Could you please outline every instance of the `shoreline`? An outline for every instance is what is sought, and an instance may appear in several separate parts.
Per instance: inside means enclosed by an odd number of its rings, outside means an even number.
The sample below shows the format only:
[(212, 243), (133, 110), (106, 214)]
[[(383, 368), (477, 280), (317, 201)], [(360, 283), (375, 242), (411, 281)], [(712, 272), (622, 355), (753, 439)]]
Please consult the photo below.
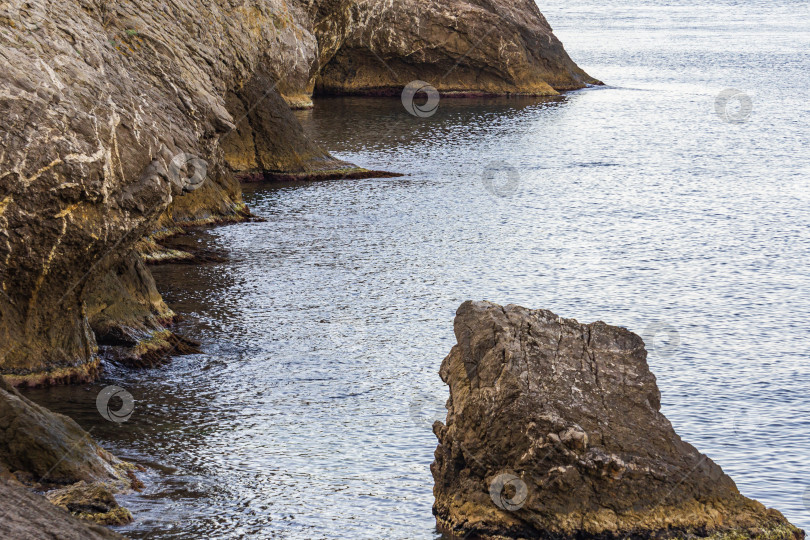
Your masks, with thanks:
[[(791, 404), (802, 371), (779, 372), (777, 363), (796, 355), (795, 320), (773, 318), (772, 301), (803, 307), (784, 291), (803, 282), (774, 264), (804, 215), (777, 198), (713, 198), (711, 188), (740, 189), (748, 179), (720, 185), (731, 165), (713, 166), (723, 150), (763, 174), (791, 173), (772, 146), (727, 143), (777, 139), (780, 133), (745, 123), (752, 110), (769, 110), (765, 92), (728, 90), (723, 102), (706, 93), (670, 92), (667, 99), (597, 95), (567, 99), (567, 93), (608, 87), (574, 64), (533, 0), (385, 5), (372, 0), (183, 3), (158, 10), (150, 2), (81, 4), (70, 1), (0, 14), (0, 51), (8, 67), (0, 77), (6, 122), (0, 165), (0, 416), (0, 489), (8, 507), (0, 512), (0, 536), (55, 534), (65, 538), (121, 538), (93, 521), (113, 525), (141, 519), (147, 534), (175, 533), (164, 512), (184, 496), (196, 501), (174, 515), (207, 524), (206, 504), (222, 535), (267, 517), (266, 530), (284, 535), (287, 517), (302, 531), (344, 526), (413, 533), (409, 519), (433, 520), (437, 528), (462, 537), (509, 538), (558, 535), (562, 538), (667, 537), (797, 539), (805, 537), (780, 514), (734, 492), (733, 481), (675, 434), (659, 412), (661, 399), (636, 335), (599, 323), (584, 325), (552, 315), (520, 315), (510, 305), (491, 310), (498, 324), (463, 325), (440, 373), (451, 388), (446, 424), (435, 424), (433, 518), (395, 490), (424, 446), (374, 423), (381, 416), (394, 418), (412, 372), (425, 366), (391, 338), (445, 339), (436, 328), (413, 323), (455, 288), (542, 297), (541, 307), (569, 294), (574, 309), (630, 312), (652, 328), (651, 313), (692, 330), (722, 315), (726, 331), (734, 318), (767, 347), (758, 372), (741, 346), (715, 331), (689, 342), (688, 360), (727, 356), (739, 364), (713, 363), (718, 372), (755, 382), (706, 384), (716, 401), (691, 394), (690, 380), (674, 386), (694, 401), (675, 398), (671, 418), (715, 412), (758, 402), (744, 393), (766, 372), (780, 403)], [(617, 43), (634, 54), (614, 57), (615, 36), (598, 33), (582, 58), (601, 69), (618, 58), (640, 73), (657, 57), (636, 54), (639, 44), (672, 59), (669, 75), (716, 67), (716, 50), (671, 46), (668, 39), (692, 27), (680, 10), (665, 9), (682, 18), (651, 46), (636, 14), (621, 21), (640, 39)], [(757, 464), (748, 447), (765, 448), (736, 424), (718, 436), (733, 439), (728, 453), (700, 431), (715, 427), (701, 419), (685, 434), (717, 458), (748, 494), (797, 518), (797, 502), (771, 489), (805, 488), (738, 468)], [(402, 100), (401, 117), (339, 114), (311, 118), (312, 134), (302, 128), (307, 110), (338, 105), (341, 98)], [(306, 188), (268, 197), (259, 217), (243, 202), (252, 188), (373, 179), (405, 179), (329, 193)], [(800, 427), (757, 427), (774, 440), (793, 435), (770, 464), (795, 473), (791, 483), (807, 482), (807, 469), (792, 469)], [(195, 276), (214, 303), (204, 325), (179, 323), (196, 309), (174, 295)], [(722, 76), (759, 88), (756, 53), (774, 52), (753, 42), (742, 73), (724, 56)], [(479, 168), (490, 158), (510, 167), (518, 178), (507, 196)], [(224, 394), (245, 395), (287, 385), (261, 413)], [(367, 169), (332, 156), (328, 145), (386, 168), (410, 160), (402, 173)], [(198, 233), (231, 224), (266, 222), (215, 236), (234, 239), (234, 246), (197, 240)], [(129, 456), (156, 448), (150, 472), (109, 453), (93, 437)], [(525, 481), (529, 496), (513, 505), (514, 492), (491, 487), (503, 473)], [(43, 407), (25, 396), (51, 386), (82, 390), (63, 406), (42, 390)], [(658, 374), (701, 377), (701, 370), (677, 359), (655, 365)], [(138, 474), (151, 483), (134, 517), (115, 497), (145, 488)], [(448, 106), (430, 125), (421, 101), (428, 88)], [(402, 529), (381, 519), (374, 497), (402, 509)], [(564, 6), (585, 29), (602, 28), (602, 8), (583, 13)], [(527, 98), (553, 102), (524, 114), (500, 113)], [(155, 282), (160, 264), (200, 266), (178, 271), (170, 284)], [(702, 274), (692, 290), (656, 271), (660, 262), (682, 278)], [(331, 524), (313, 522), (306, 505), (334, 510)], [(370, 468), (386, 479), (379, 491), (361, 486)], [(254, 350), (264, 363), (227, 378)], [(491, 99), (508, 104), (458, 114), (466, 105)], [(144, 407), (130, 425), (120, 428), (135, 397)], [(282, 415), (300, 416), (307, 427), (296, 434)], [(327, 473), (304, 501), (297, 499), (319, 472)], [(662, 241), (659, 250), (634, 251), (636, 242)], [(689, 247), (686, 261), (677, 259), (679, 233)], [(366, 346), (380, 361), (344, 352)], [(682, 121), (685, 102), (705, 110)], [(694, 300), (706, 304), (686, 315), (678, 306)], [(676, 206), (682, 199), (698, 203), (689, 216)], [(394, 381), (379, 394), (364, 395), (389, 377)], [(408, 106), (406, 91), (414, 82), (421, 91)], [(267, 473), (262, 447), (278, 459)], [(741, 112), (729, 109), (728, 91), (740, 100)], [(561, 326), (573, 345), (561, 355)], [(363, 295), (374, 296), (384, 308), (362, 304)], [(658, 307), (642, 309), (662, 289)], [(340, 455), (354, 444), (368, 445), (354, 454)], [(199, 479), (229, 487), (219, 493)], [(327, 368), (347, 376), (330, 382)], [(178, 489), (160, 487), (164, 474)], [(380, 160), (377, 147), (397, 155)], [(222, 493), (238, 504), (218, 505)], [(549, 451), (555, 467), (541, 466)], [(659, 201), (665, 189), (675, 204)]]

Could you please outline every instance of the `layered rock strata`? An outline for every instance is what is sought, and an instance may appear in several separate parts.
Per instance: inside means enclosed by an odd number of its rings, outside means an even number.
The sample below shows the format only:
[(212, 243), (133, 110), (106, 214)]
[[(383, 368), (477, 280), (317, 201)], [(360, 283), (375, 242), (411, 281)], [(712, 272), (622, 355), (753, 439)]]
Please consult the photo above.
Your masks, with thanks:
[(468, 301), (458, 309), (455, 321), (456, 344), (442, 363), (440, 374), (451, 390), (446, 423), (433, 426), (439, 442), (432, 468), (435, 484), (434, 512), (440, 528), (457, 536), (489, 538), (704, 538), (799, 539), (805, 536), (778, 512), (740, 494), (733, 481), (713, 461), (680, 438), (660, 411), (660, 393), (647, 364), (643, 340), (632, 332), (600, 322), (581, 324), (546, 311)]
[[(354, 178), (381, 175), (336, 159), (305, 136), (289, 106), (306, 106), (314, 89), (324, 93), (399, 93), (413, 78), (431, 80), (441, 92), (550, 94), (596, 82), (571, 62), (532, 0), (405, 1), (361, 0), (130, 0), (119, 2), (87, 0), (21, 2), (14, 0), (0, 3), (0, 115), (4, 119), (0, 137), (0, 355), (0, 374), (21, 385), (90, 380), (99, 374), (98, 341), (122, 335), (122, 344), (138, 339), (122, 356), (132, 365), (152, 365), (159, 355), (182, 349), (179, 337), (164, 332), (170, 316), (133, 258), (162, 261), (192, 258), (162, 247), (160, 240), (189, 226), (244, 219), (249, 213), (241, 199), (239, 180)], [(137, 349), (142, 340), (160, 345)]]
[(559, 92), (601, 83), (586, 73), (572, 61), (533, 0), (358, 0), (331, 0), (316, 3), (315, 26), (318, 37), (320, 67), (314, 78), (315, 91), (327, 94), (398, 95), (410, 81), (426, 81), (444, 95), (555, 95)]
[[(440, 3), (334, 0), (102, 0), (0, 1), (0, 219), (0, 381), (0, 430), (0, 475), (10, 490), (0, 492), (5, 500), (20, 500), (22, 519), (29, 519), (32, 502), (11, 485), (20, 481), (39, 489), (59, 488), (48, 496), (55, 504), (88, 518), (121, 522), (128, 516), (110, 499), (125, 466), (96, 446), (78, 426), (29, 402), (6, 385), (34, 385), (89, 381), (100, 374), (99, 345), (114, 351), (113, 358), (130, 366), (155, 365), (168, 354), (194, 352), (196, 345), (167, 329), (176, 316), (161, 299), (144, 261), (194, 260), (194, 254), (162, 246), (161, 241), (190, 227), (245, 219), (251, 215), (241, 199), (240, 180), (348, 179), (384, 175), (338, 160), (305, 136), (290, 107), (307, 107), (316, 87), (323, 93), (398, 93), (413, 78), (429, 78), (444, 92), (549, 94), (595, 82), (570, 61), (535, 5), (527, 0)], [(18, 528), (19, 518), (1, 531), (17, 537), (36, 536), (33, 517), (30, 529)], [(59, 527), (67, 522), (48, 510), (54, 533), (68, 539)], [(105, 537), (105, 533), (85, 528), (79, 537)]]
[[(307, 17), (302, 8), (281, 1), (215, 2), (189, 0), (168, 5), (158, 1), (105, 2), (90, 0), (74, 0), (67, 2), (11, 3), (0, 16), (0, 60), (5, 66), (0, 77), (0, 114), (4, 119), (0, 140), (0, 341), (0, 372), (15, 381), (33, 384), (87, 380), (98, 374), (97, 342), (90, 319), (95, 314), (116, 311), (124, 317), (117, 323), (124, 333), (148, 311), (153, 322), (166, 318), (165, 307), (153, 301), (149, 280), (140, 280), (145, 288), (127, 291), (150, 300), (151, 306), (121, 298), (137, 311), (128, 313), (123, 305), (109, 310), (112, 289), (128, 289), (140, 279), (131, 272), (133, 248), (145, 235), (182, 226), (242, 218), (246, 213), (233, 169), (224, 158), (223, 141), (245, 123), (264, 137), (254, 137), (244, 153), (262, 157), (261, 166), (342, 170), (351, 167), (304, 140), (299, 126), (279, 93), (281, 78), (273, 73), (284, 70), (286, 87), (309, 79), (309, 60), (316, 51), (314, 35), (306, 29)], [(268, 142), (291, 132), (299, 137), (287, 145)], [(229, 96), (239, 96), (246, 108), (234, 108)], [(146, 322), (148, 339), (162, 328)], [(110, 329), (114, 322), (108, 316), (101, 326)]]

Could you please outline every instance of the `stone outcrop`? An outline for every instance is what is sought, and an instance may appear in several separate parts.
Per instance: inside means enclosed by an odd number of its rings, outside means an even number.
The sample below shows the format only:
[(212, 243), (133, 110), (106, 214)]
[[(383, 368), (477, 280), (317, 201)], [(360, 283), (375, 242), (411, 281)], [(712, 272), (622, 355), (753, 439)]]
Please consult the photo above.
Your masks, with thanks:
[(34, 493), (10, 479), (0, 476), (0, 537), (8, 539), (23, 540), (118, 540), (124, 537), (102, 526), (78, 519), (60, 508), (52, 504), (40, 495)]
[[(101, 449), (76, 424), (27, 401), (6, 383), (36, 385), (92, 380), (100, 374), (99, 345), (113, 351), (112, 358), (131, 366), (155, 365), (166, 355), (194, 352), (195, 344), (172, 333), (167, 326), (176, 318), (160, 297), (144, 261), (193, 260), (195, 255), (165, 247), (160, 243), (188, 227), (241, 220), (251, 217), (241, 198), (240, 181), (371, 177), (387, 174), (339, 161), (306, 137), (290, 108), (310, 106), (315, 87), (322, 93), (399, 93), (412, 78), (431, 79), (442, 92), (549, 94), (595, 82), (572, 63), (531, 0), (426, 1), (389, 3), (385, 0), (70, 0), (0, 1), (0, 285), (0, 476), (41, 489), (59, 488), (50, 494), (52, 502), (84, 517), (107, 522), (126, 522), (129, 514), (115, 504), (111, 492), (134, 481), (131, 470)], [(37, 536), (35, 525), (54, 520), (53, 534), (69, 539), (59, 528), (64, 519), (49, 510), (46, 521), (32, 521), (30, 530), (3, 523), (0, 530), (14, 537)], [(37, 505), (16, 491), (0, 492), (4, 500), (19, 499), (24, 517)], [(78, 537), (105, 537), (105, 533), (86, 528)]]
[(131, 252), (116, 268), (100, 277), (85, 296), (86, 314), (97, 343), (105, 349), (106, 356), (120, 364), (132, 367), (149, 367), (157, 365), (164, 361), (167, 355), (176, 355), (199, 352), (197, 343), (171, 332), (167, 327), (173, 323), (177, 316), (164, 302), (148, 269), (137, 253)]
[(132, 519), (128, 511), (118, 506), (113, 493), (130, 491), (141, 486), (134, 474), (135, 466), (116, 458), (93, 441), (87, 432), (65, 415), (53, 413), (29, 400), (0, 378), (0, 476), (12, 482), (42, 491), (49, 491), (48, 496), (53, 502), (78, 515), (102, 523), (121, 523)]
[[(31, 384), (92, 379), (98, 372), (97, 343), (88, 316), (88, 299), (105, 297), (111, 284), (131, 262), (132, 247), (146, 235), (186, 224), (200, 224), (242, 218), (245, 214), (237, 179), (223, 155), (222, 141), (246, 123), (267, 138), (255, 138), (243, 152), (262, 157), (259, 166), (295, 167), (296, 171), (352, 168), (307, 141), (278, 90), (305, 85), (316, 49), (314, 35), (305, 28), (308, 20), (302, 9), (280, 0), (239, 2), (190, 0), (169, 4), (155, 0), (119, 2), (75, 0), (24, 4), (6, 1), (0, 14), (0, 113), (3, 117), (0, 160), (0, 373)], [(277, 134), (298, 134), (290, 145), (269, 143)], [(239, 95), (247, 110), (233, 107), (228, 98)], [(125, 314), (124, 327), (139, 314)]]
[(578, 67), (570, 58), (533, 0), (332, 0), (315, 3), (319, 8), (315, 16), (321, 67), (314, 77), (315, 91), (327, 94), (356, 94), (399, 95), (405, 85), (414, 80), (426, 81), (443, 94), (482, 95), (526, 94), (535, 95), (555, 95), (560, 91), (582, 88), (589, 84), (602, 84)]
[(722, 538), (799, 539), (805, 536), (779, 513), (741, 495), (732, 480), (716, 464), (680, 438), (660, 411), (660, 393), (647, 364), (643, 340), (628, 330), (600, 322), (581, 324), (546, 311), (482, 302), (466, 302), (458, 309), (455, 321), (456, 344), (442, 363), (440, 374), (451, 390), (446, 424), (438, 422), (433, 426), (439, 442), (432, 468), (435, 481), (434, 513), (440, 528), (459, 537), (506, 538)]
[(164, 354), (183, 349), (181, 340), (165, 329), (170, 315), (134, 258), (159, 261), (193, 258), (190, 254), (162, 248), (160, 240), (189, 226), (245, 219), (249, 214), (241, 199), (239, 180), (354, 178), (382, 175), (338, 160), (306, 137), (289, 106), (306, 106), (315, 87), (322, 93), (399, 93), (412, 78), (427, 79), (443, 92), (549, 94), (595, 82), (570, 60), (532, 0), (420, 0), (415, 2), (374, 0), (130, 0), (115, 3), (104, 0), (34, 1), (9, 0), (0, 4), (0, 117), (0, 325), (0, 373), (19, 385), (90, 380), (99, 374), (98, 342), (114, 338), (130, 349), (120, 356), (131, 365), (151, 365)]
[(122, 525), (132, 522), (133, 518), (130, 512), (118, 504), (111, 489), (102, 483), (94, 483), (90, 484), (82, 481), (67, 487), (53, 490), (47, 493), (46, 497), (48, 501), (79, 518), (87, 521), (91, 521), (105, 525)]
[(0, 459), (0, 467), (27, 483), (40, 486), (62, 486), (80, 481), (95, 482), (126, 482), (126, 475), (120, 470), (121, 462), (97, 445), (81, 427), (68, 417), (51, 412), (27, 399), (0, 378)]

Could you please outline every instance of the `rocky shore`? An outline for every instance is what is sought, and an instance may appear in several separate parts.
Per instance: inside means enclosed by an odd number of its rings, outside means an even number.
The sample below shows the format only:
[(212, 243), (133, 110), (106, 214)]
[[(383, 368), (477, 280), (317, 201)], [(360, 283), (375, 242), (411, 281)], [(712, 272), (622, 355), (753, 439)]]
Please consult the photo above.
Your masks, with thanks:
[(192, 254), (163, 247), (161, 242), (189, 227), (249, 219), (251, 214), (242, 201), (239, 181), (303, 180), (387, 176), (338, 160), (307, 137), (290, 109), (309, 105), (313, 94), (397, 94), (413, 79), (426, 80), (445, 94), (552, 94), (598, 82), (573, 64), (532, 0), (382, 2), (378, 0), (247, 0), (243, 2), (183, 0), (168, 5), (157, 0), (43, 2), (11, 2), (0, 14), (0, 56), (7, 67), (0, 76), (0, 110), (5, 118), (0, 138), (0, 298), (0, 373), (14, 384), (38, 385), (87, 381), (99, 376), (98, 344), (127, 348), (119, 356), (131, 365), (153, 365), (167, 355), (194, 349), (166, 330), (176, 315), (163, 303), (144, 263), (194, 258)]
[[(111, 523), (130, 518), (114, 501), (113, 492), (138, 485), (129, 467), (101, 449), (74, 422), (32, 404), (10, 387), (87, 382), (98, 377), (105, 361), (136, 368), (158, 365), (169, 356), (197, 351), (197, 343), (170, 330), (177, 316), (163, 301), (146, 264), (173, 261), (205, 261), (207, 257), (163, 244), (191, 227), (253, 219), (241, 196), (241, 181), (346, 179), (393, 175), (337, 160), (306, 136), (291, 109), (312, 107), (312, 94), (398, 95), (413, 79), (426, 80), (445, 95), (549, 95), (598, 83), (573, 63), (532, 0), (507, 1), (251, 0), (106, 1), (90, 0), (12, 2), (0, 3), (0, 107), (0, 295), (0, 465), (4, 506), (14, 508), (0, 529), (8, 537), (37, 537), (36, 530), (63, 538), (115, 537), (97, 528), (80, 525), (56, 509), (56, 505), (84, 518)], [(47, 493), (54, 507), (21, 491), (20, 484)]]
[[(133, 520), (130, 512), (117, 504), (114, 494), (140, 489), (142, 485), (135, 475), (137, 467), (112, 455), (93, 441), (88, 433), (67, 416), (53, 413), (22, 396), (16, 389), (0, 378), (0, 497), (6, 498), (9, 505), (0, 505), (0, 512), (6, 515), (0, 522), (0, 532), (4, 538), (21, 538), (14, 530), (14, 521), (29, 512), (35, 513), (50, 505), (47, 501), (86, 520), (102, 524), (123, 524)], [(47, 500), (20, 495), (24, 487), (45, 494)], [(72, 521), (45, 510), (50, 518), (67, 527)], [(19, 506), (13, 505), (10, 500), (19, 499)]]
[(455, 321), (456, 344), (441, 365), (440, 375), (450, 390), (446, 423), (436, 422), (433, 429), (439, 441), (432, 467), (435, 499), (434, 511), (439, 529), (460, 538), (503, 538), (608, 539), (685, 538), (797, 540), (805, 538), (804, 532), (790, 524), (782, 514), (740, 494), (732, 479), (720, 467), (679, 437), (660, 411), (660, 393), (647, 364), (643, 339), (627, 330), (600, 322), (582, 324), (547, 311), (469, 301), (459, 307)]
[(0, 478), (0, 536), (11, 539), (30, 540), (52, 539), (57, 540), (92, 540), (123, 539), (124, 537), (103, 526), (77, 518), (24, 487), (15, 484), (4, 478)]

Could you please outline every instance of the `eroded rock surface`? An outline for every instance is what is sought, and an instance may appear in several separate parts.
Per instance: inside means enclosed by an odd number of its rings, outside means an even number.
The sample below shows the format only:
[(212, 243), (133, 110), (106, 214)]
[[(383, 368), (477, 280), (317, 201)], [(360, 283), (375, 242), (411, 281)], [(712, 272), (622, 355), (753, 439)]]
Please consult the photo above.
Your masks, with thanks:
[(27, 399), (7, 383), (0, 378), (0, 468), (17, 476), (20, 480), (35, 486), (65, 485), (81, 481), (121, 483), (123, 488), (129, 484), (120, 461), (104, 450), (92, 440), (87, 432), (67, 416), (51, 412)]
[(118, 459), (94, 442), (86, 431), (68, 417), (52, 412), (28, 400), (0, 377), (0, 478), (42, 491), (50, 491), (47, 496), (52, 502), (81, 517), (102, 523), (124, 523), (131, 519), (131, 514), (115, 502), (114, 493), (131, 491), (142, 486), (134, 474), (135, 466)]
[(82, 481), (64, 488), (53, 490), (47, 493), (46, 497), (48, 501), (79, 518), (105, 525), (122, 525), (131, 522), (133, 518), (130, 512), (118, 504), (111, 489), (102, 483), (96, 483), (90, 484)]
[(600, 84), (572, 61), (533, 0), (328, 0), (314, 3), (321, 9), (316, 15), (316, 27), (322, 67), (315, 76), (316, 91), (330, 94), (371, 94), (398, 95), (405, 85), (414, 80), (426, 81), (442, 93), (493, 95), (512, 94), (555, 95), (560, 91), (581, 88), (589, 84)]
[(0, 476), (0, 537), (17, 540), (116, 540), (124, 537), (102, 526), (77, 519), (62, 509), (52, 504), (40, 495), (33, 493), (11, 480)]
[[(244, 149), (246, 162), (258, 155), (258, 165), (308, 169), (349, 168), (307, 140), (279, 92), (306, 86), (317, 47), (314, 35), (305, 27), (309, 20), (303, 9), (283, 0), (228, 1), (185, 0), (169, 4), (156, 0), (114, 2), (87, 0), (22, 2), (5, 0), (0, 7), (0, 110), (2, 118), (0, 165), (0, 373), (31, 384), (91, 379), (98, 372), (97, 345), (88, 317), (86, 299), (109, 291), (109, 280), (144, 235), (186, 223), (199, 224), (238, 218), (246, 213), (231, 165), (223, 159), (222, 141), (247, 122), (255, 136)], [(233, 108), (227, 97), (238, 95), (243, 108)], [(276, 136), (289, 134), (286, 145), (274, 141)]]
[(646, 362), (646, 352), (641, 338), (625, 329), (598, 322), (585, 325), (546, 311), (482, 302), (465, 302), (456, 313), (455, 332), (458, 341), (442, 364), (440, 374), (451, 390), (446, 425), (438, 422), (433, 427), (439, 441), (432, 470), (435, 481), (435, 512), (439, 527), (460, 536), (475, 534), (485, 538), (730, 538), (797, 539), (805, 537), (779, 513), (741, 495), (732, 480), (713, 461), (680, 438), (660, 411), (660, 392)]
[[(16, 383), (38, 384), (90, 380), (99, 374), (96, 331), (125, 333), (153, 315), (147, 337), (159, 332), (160, 302), (142, 303), (152, 292), (148, 287), (132, 291), (132, 249), (149, 259), (162, 261), (189, 256), (161, 248), (158, 240), (187, 226), (243, 219), (249, 213), (242, 202), (238, 180), (365, 177), (379, 174), (336, 159), (305, 136), (288, 104), (305, 107), (315, 86), (325, 93), (399, 93), (412, 79), (425, 79), (444, 92), (549, 94), (595, 82), (571, 62), (532, 0), (417, 0), (180, 0), (168, 3), (158, 0), (34, 0), (0, 0), (0, 118), (0, 331), (0, 373)], [(112, 306), (110, 292), (123, 291), (121, 306)], [(144, 356), (134, 348), (127, 355), (137, 360)], [(122, 320), (103, 316), (117, 312)]]

